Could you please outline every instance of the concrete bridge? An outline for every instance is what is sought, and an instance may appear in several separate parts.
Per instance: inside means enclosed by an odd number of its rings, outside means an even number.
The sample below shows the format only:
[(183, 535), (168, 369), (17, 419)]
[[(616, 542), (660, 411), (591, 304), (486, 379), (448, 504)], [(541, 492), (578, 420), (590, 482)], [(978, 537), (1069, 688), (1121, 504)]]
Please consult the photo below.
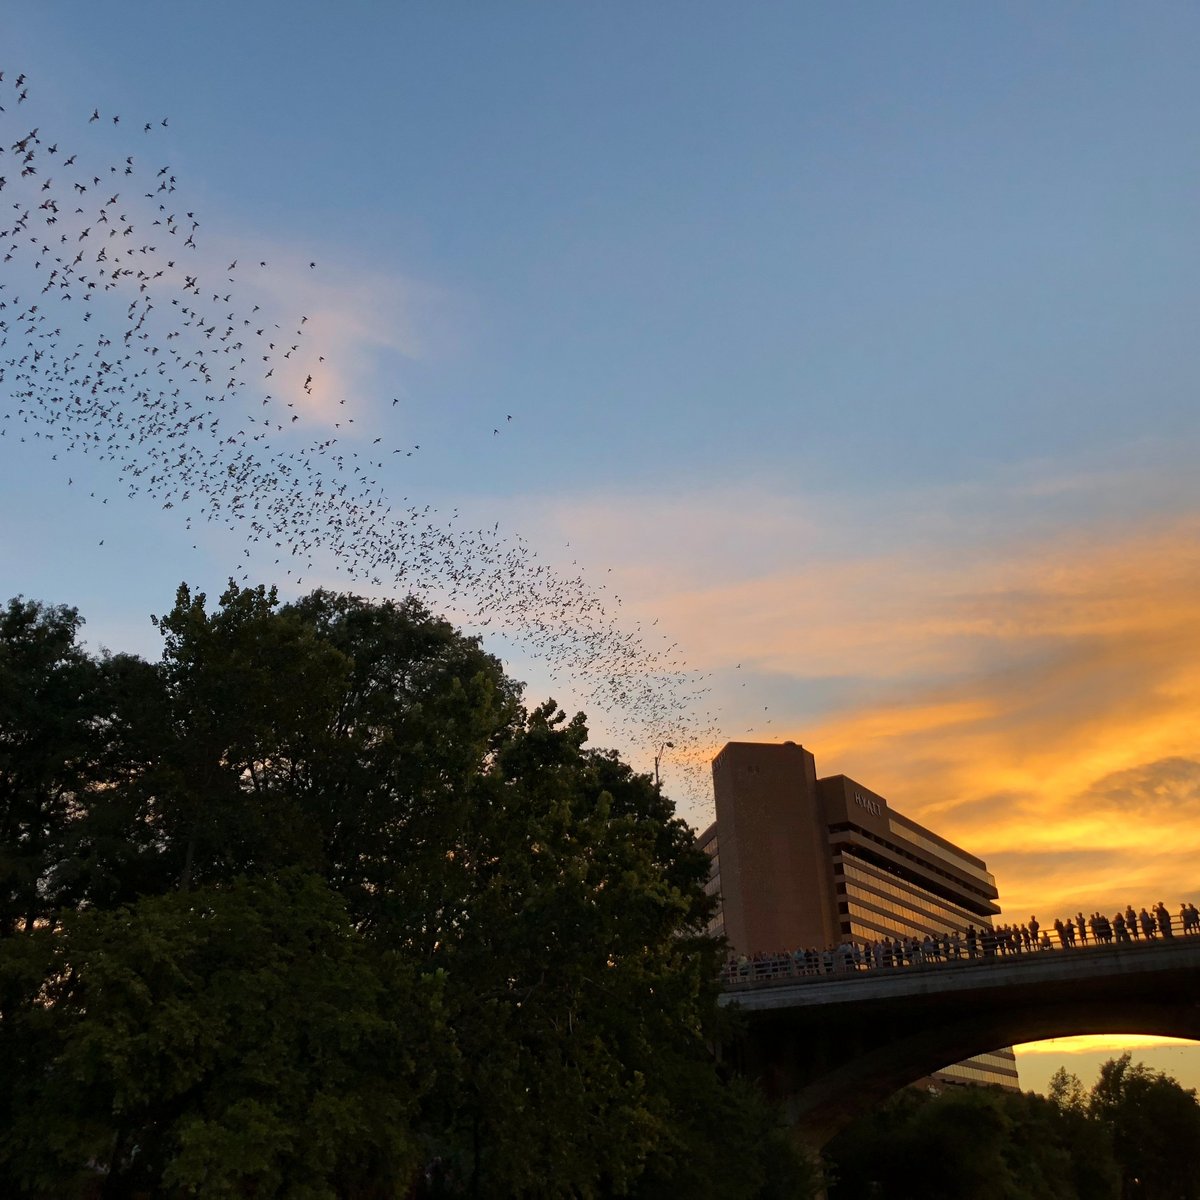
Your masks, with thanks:
[(932, 966), (874, 970), (837, 977), (807, 977), (725, 991), (720, 1002), (743, 1013), (744, 1029), (736, 1044), (723, 1048), (736, 1067), (783, 1103), (802, 1140), (818, 1150), (840, 1129), (902, 1087), (951, 1064), (1000, 1047), (1049, 1038), (1085, 1034), (1154, 1034), (1200, 1040), (1200, 937), (1176, 938), (952, 962)]

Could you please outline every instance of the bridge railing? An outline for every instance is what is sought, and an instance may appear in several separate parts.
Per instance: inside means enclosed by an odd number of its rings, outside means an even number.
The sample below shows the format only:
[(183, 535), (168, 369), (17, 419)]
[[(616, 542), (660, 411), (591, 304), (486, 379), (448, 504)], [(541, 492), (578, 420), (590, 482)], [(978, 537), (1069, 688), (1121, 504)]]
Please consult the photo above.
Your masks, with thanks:
[(893, 948), (881, 954), (873, 945), (846, 943), (819, 951), (811, 948), (731, 959), (722, 968), (721, 983), (727, 989), (762, 986), (774, 983), (856, 978), (884, 973), (956, 969), (1000, 961), (1013, 962), (1020, 958), (1037, 959), (1049, 954), (1077, 954), (1097, 950), (1136, 950), (1140, 947), (1170, 944), (1173, 940), (1200, 936), (1200, 925), (1190, 920), (1180, 933), (1152, 933), (1141, 939), (1095, 938), (1090, 942), (1051, 941), (1044, 939), (1028, 946), (1004, 942), (990, 930), (971, 945), (961, 938), (936, 939), (932, 951), (920, 942), (900, 952)]

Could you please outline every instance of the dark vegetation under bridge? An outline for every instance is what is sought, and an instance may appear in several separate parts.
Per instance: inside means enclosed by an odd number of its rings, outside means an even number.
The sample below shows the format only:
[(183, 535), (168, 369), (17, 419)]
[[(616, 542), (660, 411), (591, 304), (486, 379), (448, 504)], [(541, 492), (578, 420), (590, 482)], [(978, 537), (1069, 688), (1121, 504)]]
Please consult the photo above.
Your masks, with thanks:
[(725, 991), (720, 1002), (744, 1014), (744, 1028), (737, 1042), (722, 1049), (737, 1067), (782, 1102), (799, 1135), (813, 1148), (820, 1148), (842, 1128), (899, 1089), (953, 1063), (1002, 1047), (1049, 1038), (1087, 1034), (1147, 1034), (1200, 1040), (1200, 939), (1178, 938), (1013, 957), (954, 961), (930, 967), (865, 972), (832, 978), (801, 978)]

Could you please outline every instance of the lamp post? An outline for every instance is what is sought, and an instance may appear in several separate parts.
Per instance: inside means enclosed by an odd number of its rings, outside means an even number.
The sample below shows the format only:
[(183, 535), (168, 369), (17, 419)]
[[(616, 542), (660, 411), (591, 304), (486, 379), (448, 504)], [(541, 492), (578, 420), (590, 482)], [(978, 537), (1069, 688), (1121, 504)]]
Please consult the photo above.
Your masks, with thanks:
[(654, 758), (654, 777), (656, 789), (660, 784), (660, 778), (659, 769), (664, 750), (668, 748), (674, 748), (673, 742), (666, 741), (660, 745), (658, 752)]

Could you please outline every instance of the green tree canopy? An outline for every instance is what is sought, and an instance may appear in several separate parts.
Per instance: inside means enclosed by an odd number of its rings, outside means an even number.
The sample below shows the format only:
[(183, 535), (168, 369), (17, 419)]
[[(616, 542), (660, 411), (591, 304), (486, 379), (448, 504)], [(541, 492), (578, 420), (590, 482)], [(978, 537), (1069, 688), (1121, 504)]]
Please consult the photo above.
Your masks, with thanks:
[(6, 959), (0, 1038), (10, 1070), (0, 1144), (4, 1195), (84, 1196), (102, 1179), (106, 1196), (157, 1192), (214, 1197), (273, 1195), (321, 1200), (376, 1193), (374, 1181), (409, 1177), (420, 1158), (413, 1120), (433, 1077), (421, 1050), (437, 1035), (438, 980), (430, 974), (417, 983), (410, 965), (356, 936), (341, 901), (315, 876), (290, 872), (276, 878), (144, 899), (132, 907), (70, 914), (60, 930), (35, 932), (19, 961)]
[(47, 606), (17, 597), (0, 614), (0, 938), (31, 929), (55, 911), (55, 873), (62, 859), (63, 841), (79, 803), (80, 793), (90, 782), (94, 744), (91, 722), (97, 711), (98, 666), (76, 643), (82, 620), (76, 610), (65, 606)]
[(939, 1096), (908, 1089), (839, 1135), (827, 1149), (835, 1182), (830, 1195), (835, 1199), (924, 1197), (1017, 1200), (1192, 1200), (1200, 1194), (1200, 1107), (1195, 1092), (1166, 1075), (1135, 1063), (1128, 1052), (1105, 1063), (1093, 1088), (1087, 1092), (1077, 1077), (1062, 1069), (1053, 1075), (1048, 1097), (989, 1089), (948, 1089)]
[(1118, 1200), (1119, 1176), (1107, 1131), (1080, 1109), (1060, 1106), (1056, 1101), (1030, 1093), (1009, 1092), (997, 1089), (956, 1087), (937, 1094), (906, 1088), (881, 1109), (844, 1130), (827, 1148), (835, 1184), (830, 1193), (834, 1200), (857, 1200), (871, 1196), (883, 1200), (913, 1200), (935, 1196), (942, 1200)]
[(1194, 1089), (1185, 1089), (1169, 1076), (1133, 1062), (1129, 1052), (1104, 1064), (1090, 1098), (1090, 1111), (1110, 1132), (1123, 1179), (1123, 1196), (1162, 1200), (1193, 1200), (1200, 1195), (1200, 1109)]
[(569, 718), (551, 701), (528, 710), (497, 660), (413, 600), (377, 603), (321, 591), (284, 606), (270, 589), (229, 587), (215, 605), (185, 586), (157, 625), (164, 639), (161, 661), (88, 656), (76, 647), (77, 615), (14, 601), (10, 652), (3, 686), (38, 697), (0, 727), (0, 746), (47, 745), (8, 806), (19, 818), (0, 956), (0, 1047), (15, 1069), (4, 1074), (0, 1174), (14, 1196), (107, 1195), (407, 1196), (422, 1162), (435, 1192), (480, 1196), (671, 1195), (672, 1180), (686, 1180), (689, 1196), (807, 1195), (804, 1165), (761, 1100), (720, 1077), (709, 1048), (716, 1031), (717, 944), (702, 935), (712, 903), (702, 890), (709, 864), (657, 785), (610, 754), (589, 748), (584, 717)]

